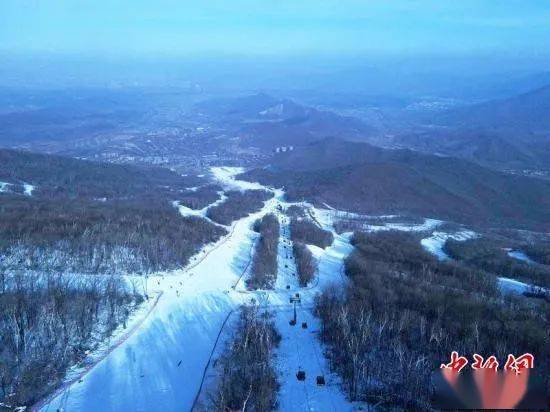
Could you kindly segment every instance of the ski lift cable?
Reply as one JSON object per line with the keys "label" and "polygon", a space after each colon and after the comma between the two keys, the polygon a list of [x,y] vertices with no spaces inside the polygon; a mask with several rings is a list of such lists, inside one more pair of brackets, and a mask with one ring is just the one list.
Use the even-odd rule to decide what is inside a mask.
{"label": "ski lift cable", "polygon": [[[328,375],[326,370],[323,366],[320,360],[320,358],[315,344],[313,344],[313,350],[319,369],[321,372],[323,377]],[[338,410],[335,405],[331,395],[329,398],[331,404],[334,411]],[[302,316],[304,311],[300,305],[300,311],[302,311]]]}
{"label": "ski lift cable", "polygon": [[[291,329],[291,338],[293,341],[296,347],[296,353],[298,357],[298,360],[303,359],[300,353],[299,346],[299,344],[295,335],[296,331]],[[304,387],[303,385],[306,401],[308,411],[311,411],[309,396],[306,384],[304,380]],[[298,366],[301,368],[301,365]]]}

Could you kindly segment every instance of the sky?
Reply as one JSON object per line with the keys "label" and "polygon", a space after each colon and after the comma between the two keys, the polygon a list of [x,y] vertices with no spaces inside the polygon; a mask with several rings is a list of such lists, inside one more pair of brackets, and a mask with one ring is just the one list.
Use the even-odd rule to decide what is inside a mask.
{"label": "sky", "polygon": [[202,54],[273,55],[289,55],[302,53],[338,55],[472,54],[478,53],[522,56],[550,55],[550,1],[546,0],[259,0],[225,0],[221,1],[199,0],[0,0],[0,53],[47,53],[113,55],[198,55]]}

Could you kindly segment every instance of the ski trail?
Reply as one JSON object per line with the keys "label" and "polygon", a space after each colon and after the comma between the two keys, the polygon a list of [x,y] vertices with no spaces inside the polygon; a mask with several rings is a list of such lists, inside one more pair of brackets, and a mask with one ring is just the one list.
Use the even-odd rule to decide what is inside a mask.
{"label": "ski trail", "polygon": [[[340,236],[333,232],[335,241],[326,250],[310,247],[318,263],[316,277],[307,287],[300,287],[296,275],[296,268],[292,253],[292,243],[290,239],[289,220],[284,216],[279,219],[284,222],[281,226],[281,233],[279,253],[279,268],[275,294],[286,296],[277,300],[286,302],[284,306],[271,307],[275,314],[275,324],[282,338],[274,360],[281,385],[278,396],[279,407],[280,411],[344,411],[353,410],[353,404],[348,401],[340,388],[341,380],[336,374],[332,374],[323,353],[323,348],[318,336],[320,321],[313,315],[314,298],[324,288],[332,284],[342,285],[344,281],[342,276],[345,257],[351,252],[352,248],[349,242],[349,236]],[[294,315],[294,309],[290,301],[290,296],[296,296],[296,292],[300,294],[301,301],[297,306],[297,323],[293,326],[289,323]],[[332,227],[321,223],[312,211],[308,209],[308,213],[318,226],[331,231]],[[296,375],[299,370],[306,372],[306,379],[300,382]],[[319,375],[325,378],[325,385],[317,385],[316,379]],[[291,289],[285,289],[288,284]]]}
{"label": "ski trail", "polygon": [[80,381],[99,363],[105,359],[114,350],[120,346],[131,337],[134,332],[139,328],[156,307],[162,295],[161,291],[156,297],[144,317],[143,317],[132,326],[128,332],[124,334],[116,340],[116,343],[109,347],[104,354],[103,354],[92,363],[88,365],[79,373],[76,376],[72,377],[53,393],[45,399],[40,402],[31,409],[35,410],[39,410],[50,402],[51,400],[69,390],[71,386]]}
{"label": "ski trail", "polygon": [[204,373],[228,315],[246,301],[250,296],[230,292],[231,288],[238,280],[248,263],[254,236],[251,226],[256,219],[275,209],[277,198],[267,200],[263,209],[234,223],[229,234],[217,243],[196,255],[186,269],[169,273],[163,276],[151,276],[148,283],[151,293],[163,293],[155,309],[128,338],[115,347],[81,379],[75,382],[69,382],[51,398],[38,405],[36,409],[48,411],[65,410],[91,411],[104,410],[111,411],[190,410],[200,388]]}
{"label": "ski trail", "polygon": [[[173,411],[190,410],[203,400],[211,386],[215,384],[215,358],[223,348],[234,326],[234,314],[241,305],[250,303],[252,297],[267,310],[275,313],[275,322],[283,338],[275,360],[281,384],[281,390],[278,396],[281,410],[297,411],[308,410],[352,410],[340,389],[338,377],[330,374],[318,335],[319,322],[312,313],[314,298],[323,288],[332,283],[342,284],[343,261],[352,248],[346,235],[335,235],[334,244],[325,250],[311,249],[319,262],[316,280],[305,288],[299,288],[289,235],[288,219],[276,209],[279,204],[285,205],[282,192],[270,188],[276,196],[267,201],[262,210],[233,223],[228,234],[213,245],[209,245],[192,258],[188,266],[184,269],[148,278],[148,289],[159,296],[155,306],[143,320],[78,379],[68,381],[49,398],[37,405],[35,409],[47,411],[149,411],[154,410]],[[243,286],[252,258],[254,245],[258,235],[251,229],[254,221],[267,213],[275,213],[282,223],[278,248],[278,275],[274,291],[247,291]],[[231,168],[219,168],[212,171],[225,188],[245,190],[265,187],[235,180],[234,176],[239,170]],[[300,293],[302,301],[298,311],[298,323],[295,327],[288,324],[293,311],[288,298],[295,293]],[[324,228],[328,227],[326,218],[313,209],[311,216]],[[296,375],[299,366],[303,367],[307,376],[304,382],[297,381]],[[315,380],[317,374],[325,376],[326,386],[317,386]],[[301,329],[301,321],[307,322],[309,328]]]}

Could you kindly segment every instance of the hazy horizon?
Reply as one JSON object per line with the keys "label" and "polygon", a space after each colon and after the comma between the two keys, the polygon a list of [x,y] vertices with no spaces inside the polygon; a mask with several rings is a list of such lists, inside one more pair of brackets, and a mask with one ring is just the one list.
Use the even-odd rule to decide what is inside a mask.
{"label": "hazy horizon", "polygon": [[550,71],[550,52],[546,41],[550,36],[550,11],[545,1],[490,0],[440,1],[307,1],[300,2],[239,0],[229,3],[218,1],[203,2],[199,5],[188,1],[163,0],[154,4],[144,1],[83,1],[57,0],[48,2],[7,0],[0,3],[0,85],[18,87],[119,86],[175,86],[195,82],[232,88],[290,87],[295,88],[322,87],[326,82],[318,79],[325,77],[349,78],[368,87],[382,85],[386,78],[391,85],[396,77],[404,77],[405,86],[411,77],[442,76],[451,84],[457,79],[481,78],[485,76],[518,77]]}
{"label": "hazy horizon", "polygon": [[491,53],[513,55],[533,55],[548,54],[546,42],[550,34],[550,9],[544,0],[520,1],[516,0],[410,1],[399,0],[390,2],[377,0],[365,1],[262,1],[238,0],[230,3],[219,1],[200,2],[161,0],[153,4],[144,0],[124,1],[86,1],[56,0],[47,2],[6,0],[1,3],[0,50],[8,52],[98,53],[120,55],[171,55],[212,53],[281,55],[297,53],[352,54],[374,53],[391,54],[424,53],[462,54]]}

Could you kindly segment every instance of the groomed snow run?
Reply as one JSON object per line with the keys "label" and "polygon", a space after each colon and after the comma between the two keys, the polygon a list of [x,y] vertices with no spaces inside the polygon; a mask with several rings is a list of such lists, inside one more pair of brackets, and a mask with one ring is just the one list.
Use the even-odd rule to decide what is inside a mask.
{"label": "groomed snow run", "polygon": [[525,283],[517,280],[504,277],[500,277],[498,279],[500,288],[503,293],[508,293],[523,294],[530,293],[536,295],[550,297],[550,289]]}
{"label": "groomed snow run", "polygon": [[187,268],[158,276],[149,276],[147,288],[151,297],[162,293],[155,307],[141,323],[137,330],[116,347],[75,382],[69,382],[51,397],[37,405],[37,409],[45,411],[96,411],[100,410],[123,411],[173,411],[190,410],[201,385],[203,372],[222,326],[229,313],[251,298],[247,295],[231,291],[231,286],[237,282],[249,261],[254,234],[250,227],[256,219],[269,211],[274,210],[277,199],[273,198],[266,202],[262,210],[234,223],[229,230],[229,234],[214,244],[206,247],[192,259]]}
{"label": "groomed snow run", "polygon": [[[323,348],[317,336],[318,324],[311,311],[315,295],[328,284],[343,282],[343,260],[352,249],[348,236],[336,235],[334,244],[325,250],[315,250],[319,263],[318,275],[309,287],[299,288],[290,265],[284,270],[284,260],[291,260],[291,245],[279,245],[279,265],[281,269],[275,290],[250,292],[245,290],[243,278],[250,263],[256,234],[252,229],[253,222],[267,213],[276,213],[281,221],[285,218],[277,211],[277,205],[283,203],[282,192],[274,190],[275,197],[267,201],[262,210],[232,224],[227,235],[214,244],[208,245],[192,259],[187,267],[181,270],[148,277],[146,290],[155,303],[139,311],[126,330],[118,331],[112,342],[107,342],[100,353],[91,354],[86,368],[72,368],[61,388],[33,408],[44,411],[188,411],[205,397],[215,380],[209,378],[216,372],[211,362],[213,354],[218,355],[233,332],[235,315],[243,304],[250,304],[252,298],[274,313],[283,338],[275,360],[281,383],[279,397],[280,409],[287,411],[317,410],[336,411],[353,409],[340,390],[338,377],[330,375],[323,353]],[[234,176],[242,170],[233,168],[217,168],[212,172],[224,187],[242,190],[265,188],[261,185],[235,181]],[[298,291],[302,297],[298,318],[308,323],[308,329],[288,326],[290,305],[289,295]],[[298,366],[308,370],[306,382],[297,384],[295,373]],[[316,387],[315,379],[316,374],[324,374],[328,385]],[[283,237],[288,237],[288,218],[282,228]],[[286,289],[286,284],[292,284],[291,290]],[[298,343],[300,352],[295,352]]]}
{"label": "groomed snow run", "polygon": [[[279,410],[284,411],[354,411],[354,405],[347,400],[341,389],[341,380],[338,375],[330,372],[328,362],[324,355],[324,349],[319,337],[320,320],[313,315],[314,297],[330,284],[341,288],[344,283],[344,260],[353,249],[349,241],[349,235],[339,235],[333,232],[335,239],[332,245],[324,250],[314,246],[309,246],[318,262],[316,277],[305,287],[300,288],[296,275],[296,268],[292,255],[292,242],[289,235],[288,218],[283,218],[281,242],[287,249],[279,249],[279,271],[275,293],[281,294],[287,299],[284,306],[275,310],[275,325],[283,338],[276,352],[275,364],[278,372],[280,387],[278,396]],[[300,295],[300,302],[297,306],[296,325],[292,326],[289,322],[294,316],[293,307],[288,300],[297,293]],[[299,381],[296,375],[298,371],[304,371],[307,378],[303,381]],[[319,386],[316,381],[317,376],[325,377],[325,385]],[[333,229],[327,224],[322,227],[327,230]],[[291,286],[289,290],[285,290],[287,285]],[[301,327],[304,322],[308,327]]]}

